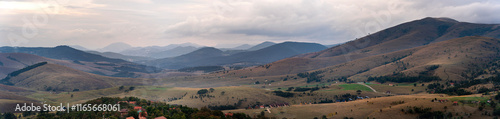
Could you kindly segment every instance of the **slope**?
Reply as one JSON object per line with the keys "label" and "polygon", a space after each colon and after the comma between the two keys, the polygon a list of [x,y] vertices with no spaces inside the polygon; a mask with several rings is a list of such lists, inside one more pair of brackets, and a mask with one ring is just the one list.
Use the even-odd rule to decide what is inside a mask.
{"label": "slope", "polygon": [[371,56],[388,53],[421,46],[464,36],[474,36],[476,35],[496,38],[500,38],[500,29],[497,24],[477,24],[461,22],[446,18],[426,18],[417,20],[401,24],[378,32],[352,41],[317,52],[304,54],[291,58],[284,59],[267,65],[272,66],[267,68],[267,70],[254,69],[254,72],[250,75],[278,75],[298,73],[327,67]]}
{"label": "slope", "polygon": [[79,62],[64,60],[60,60],[48,58],[30,54],[22,53],[0,53],[0,78],[4,78],[7,74],[33,64],[41,62],[49,62],[49,63],[61,65],[75,69],[87,72],[99,72],[100,74],[109,75],[115,74],[116,72],[111,71],[98,68],[83,64],[83,63]]}
{"label": "slope", "polygon": [[[0,53],[27,53],[49,58],[63,60],[67,60],[72,61],[78,64],[86,65],[92,67],[102,69],[116,73],[123,72],[128,72],[151,73],[155,73],[161,71],[161,69],[154,67],[143,65],[138,64],[119,59],[115,59],[109,58],[103,56],[85,52],[83,51],[77,50],[68,46],[58,46],[53,48],[47,47],[0,47]],[[95,72],[98,74],[104,74],[106,73],[100,72]]]}
{"label": "slope", "polygon": [[23,87],[36,90],[45,91],[54,91],[59,92],[64,91],[87,90],[91,90],[98,89],[107,88],[115,86],[128,85],[141,85],[148,84],[149,80],[145,79],[141,79],[119,78],[102,76],[88,73],[66,67],[60,65],[47,63],[38,63],[36,67],[32,66],[29,68],[21,69],[24,71],[16,71],[15,74],[9,74],[9,76],[2,80],[2,84],[11,85],[18,87]]}

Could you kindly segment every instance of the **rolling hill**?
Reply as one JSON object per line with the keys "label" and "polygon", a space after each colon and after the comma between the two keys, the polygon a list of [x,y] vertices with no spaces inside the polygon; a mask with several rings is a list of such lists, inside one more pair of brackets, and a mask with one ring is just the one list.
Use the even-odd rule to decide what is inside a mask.
{"label": "rolling hill", "polygon": [[[138,64],[130,62],[120,59],[115,59],[102,56],[74,49],[68,46],[58,46],[53,48],[47,47],[0,47],[0,53],[26,53],[40,56],[48,58],[69,61],[75,64],[84,65],[95,68],[105,70],[104,72],[97,70],[87,70],[96,74],[107,75],[111,75],[122,72],[129,72],[143,74],[152,73],[156,73],[161,71],[161,69],[154,67]],[[9,58],[9,56],[6,58],[19,62],[18,59]],[[29,58],[19,58],[25,60],[29,60]],[[76,67],[77,65],[73,66],[77,69],[82,69]]]}
{"label": "rolling hill", "polygon": [[285,58],[294,56],[300,54],[311,52],[319,51],[325,49],[326,47],[322,45],[314,43],[287,42],[286,42],[267,47],[259,50],[235,53],[231,54],[232,53],[225,52],[215,48],[206,47],[187,54],[172,58],[167,58],[155,60],[147,63],[148,65],[171,69],[176,69],[189,67],[204,66],[222,66],[220,65],[229,66],[249,66],[263,64],[279,60]]}
{"label": "rolling hill", "polygon": [[[436,76],[443,80],[461,81],[471,79],[491,76],[500,70],[498,70],[498,64],[500,61],[500,39],[487,37],[471,36],[449,40],[404,50],[361,58],[351,61],[346,62],[311,71],[307,71],[309,74],[316,73],[316,76],[320,76],[318,82],[325,82],[328,80],[337,80],[343,77],[355,82],[362,81],[366,81],[369,77],[388,76],[390,77],[403,76],[413,77],[425,75],[430,76]],[[286,66],[271,63],[263,67],[257,67],[231,71],[221,74],[213,74],[217,76],[246,77],[271,79],[271,76],[275,75],[282,78],[284,77],[278,74],[284,71],[292,71],[295,69],[289,69],[281,68]],[[286,77],[290,76],[295,76],[299,73],[289,73]],[[297,66],[302,64],[293,64]],[[273,77],[274,80],[280,80]]]}
{"label": "rolling hill", "polygon": [[425,18],[423,19],[417,20],[401,24],[352,41],[317,52],[308,53],[285,59],[268,64],[271,66],[266,69],[254,69],[253,72],[246,72],[250,76],[278,75],[289,74],[293,74],[328,67],[372,56],[379,55],[404,50],[448,40],[468,36],[483,36],[496,38],[500,38],[500,29],[498,24],[480,24],[461,22],[447,18]]}
{"label": "rolling hill", "polygon": [[[462,80],[479,77],[477,73],[493,65],[487,65],[491,63],[499,61],[500,53],[500,39],[485,37],[468,36],[470,37],[466,37],[458,38],[436,43],[400,51],[367,57],[341,64],[332,66],[321,70],[326,77],[333,78],[338,78],[343,76],[356,81],[361,81],[365,80],[369,77],[382,76],[389,76],[394,74],[400,72],[408,76],[416,76],[420,75],[424,72],[430,71],[433,76],[437,76],[444,80]],[[432,66],[436,66],[436,69],[428,69]]]}
{"label": "rolling hill", "polygon": [[76,62],[67,60],[60,60],[48,58],[30,54],[22,53],[0,53],[0,64],[0,78],[3,78],[8,74],[12,72],[37,63],[42,62],[49,62],[49,63],[61,65],[75,69],[87,72],[100,72],[101,74],[108,75],[112,75],[116,73],[112,71],[98,68],[99,67],[93,67],[90,65],[86,65],[80,62]]}
{"label": "rolling hill", "polygon": [[7,85],[12,85],[18,87],[22,87],[42,91],[54,91],[59,92],[85,90],[92,90],[112,87],[126,85],[144,85],[149,83],[149,80],[145,79],[118,78],[114,77],[109,77],[92,74],[69,68],[64,66],[42,62],[14,72],[9,74],[7,77],[1,80],[1,83]]}

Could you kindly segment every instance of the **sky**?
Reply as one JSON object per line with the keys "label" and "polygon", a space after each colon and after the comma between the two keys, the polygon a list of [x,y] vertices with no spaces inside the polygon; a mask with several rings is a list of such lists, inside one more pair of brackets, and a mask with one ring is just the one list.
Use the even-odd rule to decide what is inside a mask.
{"label": "sky", "polygon": [[465,22],[496,24],[500,24],[500,14],[494,12],[500,11],[500,1],[496,0],[350,0],[282,0],[278,1],[262,0],[72,0],[0,0],[0,46],[50,47],[60,45],[79,45],[91,49],[102,48],[111,43],[120,42],[126,43],[136,47],[153,46],[162,46],[189,42],[205,46],[234,47],[240,44],[257,44],[265,41],[280,42],[288,41],[307,42],[314,42],[326,45],[346,42],[395,25],[428,17],[446,17]]}

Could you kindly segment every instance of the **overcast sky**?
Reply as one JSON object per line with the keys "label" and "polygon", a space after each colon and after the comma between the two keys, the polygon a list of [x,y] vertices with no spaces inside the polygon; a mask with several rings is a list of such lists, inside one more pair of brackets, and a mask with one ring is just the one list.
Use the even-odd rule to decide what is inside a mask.
{"label": "overcast sky", "polygon": [[135,46],[147,46],[154,45],[161,46],[188,42],[210,46],[224,46],[240,44],[255,44],[265,41],[281,42],[286,41],[316,42],[323,44],[332,44],[345,42],[401,23],[428,17],[448,17],[461,21],[479,23],[500,23],[500,0],[494,0],[357,0],[284,0],[280,1],[260,0],[0,0],[0,46],[45,46],[68,45],[80,45],[91,49],[100,48],[115,42],[122,42]]}

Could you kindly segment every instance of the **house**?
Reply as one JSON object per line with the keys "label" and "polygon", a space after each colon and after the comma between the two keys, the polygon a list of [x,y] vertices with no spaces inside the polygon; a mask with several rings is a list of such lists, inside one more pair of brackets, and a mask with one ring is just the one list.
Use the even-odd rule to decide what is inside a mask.
{"label": "house", "polygon": [[228,116],[232,117],[233,115],[233,113],[225,113],[225,116],[228,117]]}
{"label": "house", "polygon": [[389,86],[395,86],[393,84],[389,84]]}
{"label": "house", "polygon": [[155,119],[168,119],[166,117],[162,116],[154,118]]}
{"label": "house", "polygon": [[143,108],[139,106],[136,106],[135,105],[134,110],[141,110]]}
{"label": "house", "polygon": [[128,117],[125,119],[135,119],[135,118],[131,116],[132,117]]}
{"label": "house", "polygon": [[130,104],[134,104],[135,106],[136,102],[137,101],[131,101],[127,102]]}

